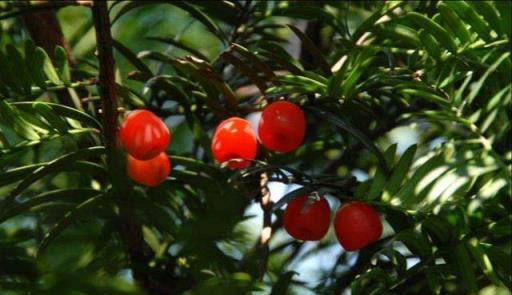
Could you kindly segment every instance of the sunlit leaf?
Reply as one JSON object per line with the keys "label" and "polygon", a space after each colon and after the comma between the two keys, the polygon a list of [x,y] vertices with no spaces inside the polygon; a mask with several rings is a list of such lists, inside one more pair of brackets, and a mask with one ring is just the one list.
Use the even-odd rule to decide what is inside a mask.
{"label": "sunlit leaf", "polygon": [[62,84],[62,82],[59,77],[55,68],[53,65],[51,60],[47,54],[43,49],[38,47],[39,48],[36,48],[34,53],[35,57],[35,58],[38,62],[38,64],[42,64],[42,67],[45,74],[48,80],[50,80],[52,83],[57,85]]}

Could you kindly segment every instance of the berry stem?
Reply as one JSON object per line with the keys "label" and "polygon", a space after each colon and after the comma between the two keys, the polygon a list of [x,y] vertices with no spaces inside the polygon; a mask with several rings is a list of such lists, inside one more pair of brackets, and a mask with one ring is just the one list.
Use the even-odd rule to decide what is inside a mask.
{"label": "berry stem", "polygon": [[262,280],[267,270],[267,267],[269,255],[269,243],[273,233],[271,217],[272,217],[272,203],[270,199],[270,191],[268,188],[268,184],[269,178],[267,172],[262,172],[260,182],[261,193],[261,197],[260,204],[263,211],[263,226],[262,231],[260,237],[260,250],[261,256],[259,274],[259,279]]}

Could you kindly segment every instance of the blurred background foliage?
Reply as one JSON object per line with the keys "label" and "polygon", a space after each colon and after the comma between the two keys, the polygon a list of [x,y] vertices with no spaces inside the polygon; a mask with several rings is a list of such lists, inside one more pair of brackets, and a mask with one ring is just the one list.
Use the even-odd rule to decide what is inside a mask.
{"label": "blurred background foliage", "polygon": [[[127,182],[126,196],[117,196],[112,189],[105,164],[99,110],[101,104],[96,87],[98,71],[94,22],[87,1],[0,1],[0,294],[437,294],[509,294],[512,285],[511,230],[511,146],[510,137],[511,77],[510,39],[511,1],[254,1],[230,0],[226,1],[109,1],[119,98],[124,109],[148,108],[165,119],[174,137],[168,151],[174,168],[167,182],[156,188],[146,189]],[[260,161],[243,172],[228,171],[213,162],[209,150],[211,132],[221,120],[234,115],[245,117],[261,110],[264,105],[282,97],[303,106],[309,123],[305,144],[292,154],[261,153]],[[382,241],[358,252],[344,252],[331,232],[321,242],[296,242],[281,229],[282,207],[298,193],[316,191],[327,194],[333,213],[344,200],[361,199],[377,207],[386,225]],[[259,181],[261,172],[269,172],[274,232],[267,262],[258,245],[262,222]],[[53,52],[33,33],[30,20],[56,9],[65,42]],[[144,240],[139,262],[128,259],[124,223],[118,211],[125,203],[133,207]]]}

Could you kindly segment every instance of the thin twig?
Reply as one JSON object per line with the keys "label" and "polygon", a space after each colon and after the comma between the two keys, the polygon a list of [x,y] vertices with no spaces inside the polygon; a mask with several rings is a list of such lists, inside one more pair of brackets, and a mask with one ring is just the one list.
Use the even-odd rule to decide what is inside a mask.
{"label": "thin twig", "polygon": [[271,219],[272,215],[272,203],[270,198],[271,196],[270,192],[268,188],[268,184],[269,178],[267,173],[263,172],[261,175],[260,185],[261,191],[261,198],[260,202],[263,213],[263,226],[260,238],[260,244],[259,244],[261,256],[260,266],[259,273],[259,279],[262,280],[267,270],[267,267],[269,255],[269,243],[272,236],[272,223]]}

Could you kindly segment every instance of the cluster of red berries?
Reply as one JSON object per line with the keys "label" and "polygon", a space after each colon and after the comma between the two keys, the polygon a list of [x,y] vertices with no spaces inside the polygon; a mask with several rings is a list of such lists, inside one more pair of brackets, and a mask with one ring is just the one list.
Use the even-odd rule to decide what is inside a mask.
{"label": "cluster of red berries", "polygon": [[[128,176],[137,183],[148,186],[155,186],[165,181],[170,172],[170,161],[165,151],[170,141],[170,132],[166,125],[158,116],[147,110],[138,110],[130,113],[126,118],[120,130],[120,141],[128,153],[127,170]],[[269,105],[263,110],[258,128],[259,139],[264,147],[270,150],[283,153],[290,152],[298,148],[302,143],[305,135],[306,123],[304,114],[299,107],[292,103],[280,100]],[[222,122],[216,129],[211,146],[214,158],[219,162],[227,162],[229,167],[233,169],[247,168],[256,157],[258,148],[258,139],[249,122],[236,116]],[[382,223],[376,211],[370,206],[361,202],[352,202],[341,207],[337,213],[334,221],[334,225],[337,238],[346,251],[352,251],[360,249],[378,240],[382,233]],[[296,239],[309,241],[322,239],[328,231],[331,218],[330,206],[324,197],[301,196],[289,203],[284,213],[284,226],[287,232]]]}
{"label": "cluster of red berries", "polygon": [[[352,202],[346,204],[340,208],[336,214],[334,221],[334,228],[338,240],[345,250],[350,251],[358,250],[375,242],[380,238],[383,229],[381,220],[374,208],[362,202]],[[322,239],[328,231],[331,218],[331,212],[327,200],[323,197],[306,196],[299,196],[289,203],[284,213],[283,220],[285,230],[295,239],[307,241],[316,241]]]}
{"label": "cluster of red berries", "polygon": [[[305,117],[303,111],[295,104],[285,101],[278,101],[267,106],[263,111],[259,122],[258,131],[259,139],[264,147],[270,150],[283,153],[291,152],[299,147],[302,143],[304,138],[306,127]],[[247,120],[236,117],[232,117],[221,122],[214,134],[211,148],[213,156],[218,162],[222,163],[227,162],[228,167],[235,169],[242,169],[248,167],[256,157],[258,149],[258,140],[256,135],[250,124]]]}
{"label": "cluster of red berries", "polygon": [[[258,127],[258,135],[262,145],[269,150],[284,153],[290,152],[296,149],[302,144],[306,129],[306,123],[303,111],[295,104],[285,101],[278,101],[267,106],[262,112]],[[214,158],[221,163],[226,162],[231,169],[242,169],[251,165],[251,161],[256,158],[258,149],[258,138],[248,121],[237,117],[232,117],[220,123],[214,134],[211,148]],[[378,240],[382,233],[382,223],[374,208],[362,202],[352,202],[341,207],[337,213],[334,222],[334,226],[337,238],[345,250],[352,251],[360,249]],[[289,234],[296,239],[309,241],[322,239],[328,230],[331,218],[331,213],[329,205],[325,198],[321,197],[315,199],[308,196],[301,196],[289,203],[284,214],[284,227]]]}
{"label": "cluster of red berries", "polygon": [[171,166],[169,158],[165,152],[170,141],[170,134],[169,130],[163,121],[152,112],[145,110],[137,110],[129,113],[122,125],[119,134],[121,143],[128,153],[127,164],[127,173],[130,178],[137,183],[151,187],[156,186],[163,182],[169,175]]}

